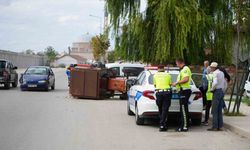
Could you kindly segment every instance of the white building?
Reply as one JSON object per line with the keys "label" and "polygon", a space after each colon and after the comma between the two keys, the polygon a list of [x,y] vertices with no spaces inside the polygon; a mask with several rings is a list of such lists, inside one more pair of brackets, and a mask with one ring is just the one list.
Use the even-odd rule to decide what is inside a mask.
{"label": "white building", "polygon": [[57,58],[52,65],[55,67],[57,67],[63,65],[67,67],[68,66],[71,64],[83,64],[87,62],[87,59],[84,58],[80,56],[76,55],[64,55],[64,56]]}

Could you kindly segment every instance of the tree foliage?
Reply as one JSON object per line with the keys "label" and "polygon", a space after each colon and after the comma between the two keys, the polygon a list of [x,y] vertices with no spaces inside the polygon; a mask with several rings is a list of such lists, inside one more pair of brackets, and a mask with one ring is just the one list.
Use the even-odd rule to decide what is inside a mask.
{"label": "tree foliage", "polygon": [[48,59],[49,64],[50,63],[54,61],[56,57],[57,53],[58,54],[55,49],[51,46],[48,46],[45,50],[45,52],[44,52]]}
{"label": "tree foliage", "polygon": [[110,45],[109,39],[103,34],[99,34],[101,35],[94,36],[91,40],[91,45],[93,49],[93,53],[94,59],[98,61],[103,56],[105,56],[106,52],[108,49]]}
{"label": "tree foliage", "polygon": [[[169,63],[173,62],[174,58],[179,57],[185,58],[189,63],[196,64],[202,62],[205,58],[223,63],[231,63],[231,58],[233,46],[233,40],[235,36],[235,29],[233,24],[235,16],[234,1],[230,0],[186,0],[182,1],[176,0],[148,0],[146,12],[141,13],[139,12],[140,4],[140,0],[107,0],[107,5],[111,18],[111,22],[116,32],[116,38],[115,51],[119,54],[122,59],[131,60],[141,60],[145,62],[156,63]],[[249,30],[249,25],[247,27],[247,22],[249,23],[249,11],[247,11],[243,14],[248,14],[248,19],[245,19],[247,31]],[[249,8],[249,0],[241,0],[244,1],[247,8]],[[205,54],[205,49],[210,50],[212,53]]]}

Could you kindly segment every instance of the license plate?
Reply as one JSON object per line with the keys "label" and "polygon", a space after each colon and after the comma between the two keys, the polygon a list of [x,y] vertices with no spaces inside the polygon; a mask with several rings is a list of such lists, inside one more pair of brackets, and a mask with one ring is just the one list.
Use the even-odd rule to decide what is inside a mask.
{"label": "license plate", "polygon": [[28,87],[32,88],[37,87],[37,85],[28,85]]}
{"label": "license plate", "polygon": [[179,99],[179,94],[175,93],[172,94],[172,99]]}

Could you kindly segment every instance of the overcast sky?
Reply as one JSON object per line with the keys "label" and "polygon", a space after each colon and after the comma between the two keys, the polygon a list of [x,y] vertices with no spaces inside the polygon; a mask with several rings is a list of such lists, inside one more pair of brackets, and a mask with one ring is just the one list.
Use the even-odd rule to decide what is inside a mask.
{"label": "overcast sky", "polygon": [[[72,42],[79,40],[82,36],[88,33],[93,36],[100,32],[100,19],[89,16],[93,15],[102,17],[102,22],[104,17],[104,0],[0,0],[0,49],[5,50],[9,50],[19,52],[29,49],[35,50],[36,52],[44,50],[48,46],[53,46],[58,52],[67,51],[67,47],[72,45]],[[142,9],[145,9],[145,2],[142,2]]]}
{"label": "overcast sky", "polygon": [[92,35],[98,34],[100,30],[100,19],[89,16],[90,14],[103,17],[104,1],[100,0],[0,0],[0,49],[6,50],[17,51],[19,52],[28,49],[39,51],[44,50],[47,46],[51,45],[58,51],[62,51],[67,50],[67,47],[70,46],[72,42],[78,40],[83,34],[89,33]]}

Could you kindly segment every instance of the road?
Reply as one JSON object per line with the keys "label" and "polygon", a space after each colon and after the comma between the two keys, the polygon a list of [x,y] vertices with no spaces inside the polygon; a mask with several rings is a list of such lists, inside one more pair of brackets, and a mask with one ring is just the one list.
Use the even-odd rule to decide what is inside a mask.
{"label": "road", "polygon": [[63,69],[55,69],[56,79],[56,90],[47,92],[21,92],[19,88],[12,89],[8,90],[0,89],[0,150],[102,150],[150,150],[154,149],[161,150],[223,150],[250,150],[250,141],[227,130],[220,132],[209,132],[205,130],[209,127],[192,127],[188,133],[178,133],[174,131],[176,124],[174,124],[170,127],[169,132],[160,133],[154,122],[150,120],[149,124],[142,126],[135,125],[134,116],[126,116],[126,101],[116,100],[104,100],[100,101],[84,100],[77,100],[70,97],[68,93],[67,80]]}

